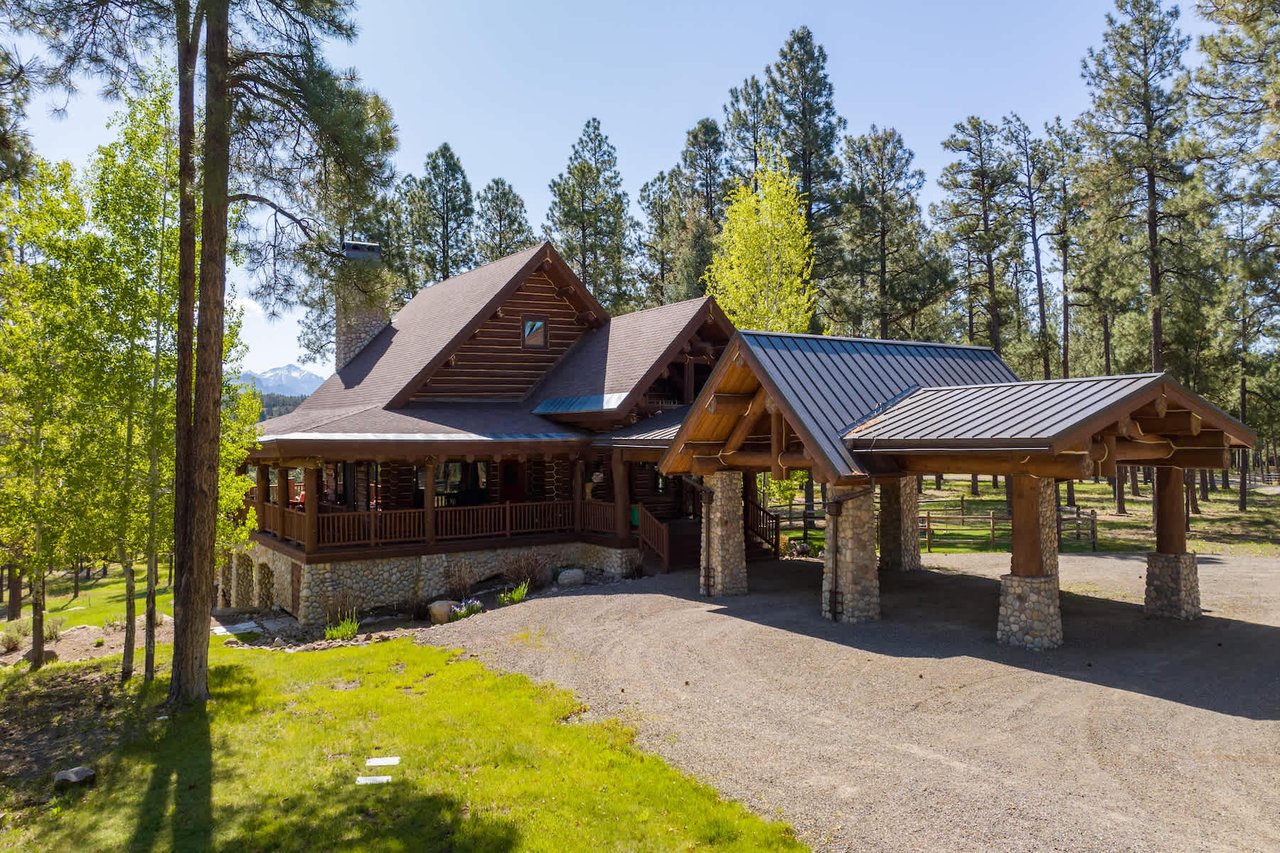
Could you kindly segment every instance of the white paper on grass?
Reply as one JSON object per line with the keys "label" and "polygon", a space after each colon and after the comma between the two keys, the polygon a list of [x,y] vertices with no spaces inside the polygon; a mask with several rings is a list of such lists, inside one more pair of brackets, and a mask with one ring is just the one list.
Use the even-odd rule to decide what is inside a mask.
{"label": "white paper on grass", "polygon": [[384,784],[390,782],[392,777],[388,776],[358,776],[355,784],[360,785]]}
{"label": "white paper on grass", "polygon": [[385,757],[375,757],[367,759],[366,766],[372,767],[381,766],[394,766],[399,765],[401,759],[397,756],[389,756]]}

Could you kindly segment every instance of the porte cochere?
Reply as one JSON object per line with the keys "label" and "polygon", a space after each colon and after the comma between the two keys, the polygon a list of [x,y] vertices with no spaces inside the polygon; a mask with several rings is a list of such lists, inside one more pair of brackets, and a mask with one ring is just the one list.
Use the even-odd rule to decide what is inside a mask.
{"label": "porte cochere", "polygon": [[[1247,428],[1161,374],[1022,383],[992,350],[972,347],[737,331],[709,297],[610,318],[551,246],[545,243],[422,290],[392,318],[368,308],[338,306],[337,371],[294,412],[268,421],[248,462],[257,483],[245,500],[257,520],[250,547],[233,555],[219,575],[219,605],[284,608],[305,624],[320,624],[336,608],[398,606],[443,595],[450,572],[473,582],[497,573],[512,554],[534,552],[552,566],[583,566],[617,578],[635,569],[646,554],[662,568],[685,561],[700,566],[700,590],[710,596],[747,593],[747,552],[779,555],[778,521],[754,494],[755,472],[807,470],[827,488],[828,524],[821,612],[833,619],[853,623],[879,617],[878,571],[909,571],[920,566],[915,480],[924,473],[998,473],[1011,482],[1014,539],[1011,571],[1002,584],[998,638],[1012,644],[1044,649],[1060,644],[1054,480],[1114,473],[1116,463],[1154,466],[1157,471],[1156,549],[1149,558],[1147,610],[1185,618],[1199,614],[1195,556],[1184,552],[1182,468],[1219,467],[1230,447],[1254,443]],[[876,487],[881,496],[878,522],[872,504]]]}

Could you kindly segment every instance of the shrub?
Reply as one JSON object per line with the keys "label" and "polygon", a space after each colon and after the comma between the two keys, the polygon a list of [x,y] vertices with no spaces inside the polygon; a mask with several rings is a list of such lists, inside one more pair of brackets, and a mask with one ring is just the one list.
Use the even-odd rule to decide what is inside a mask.
{"label": "shrub", "polygon": [[21,646],[22,638],[20,634],[12,630],[5,630],[0,636],[0,648],[6,654],[14,652]]}
{"label": "shrub", "polygon": [[32,631],[32,624],[30,618],[22,618],[13,623],[12,629],[16,631],[19,637],[25,638],[30,636]]}
{"label": "shrub", "polygon": [[339,640],[344,641],[354,639],[360,627],[354,611],[350,611],[335,624],[326,625],[324,635],[326,640]]}
{"label": "shrub", "polygon": [[352,615],[356,612],[358,602],[355,594],[350,590],[341,590],[331,597],[326,613],[326,623],[341,623],[347,616]]}
{"label": "shrub", "polygon": [[479,600],[472,598],[464,599],[460,604],[452,606],[450,614],[450,621],[457,621],[471,616],[483,612],[484,609]]}
{"label": "shrub", "polygon": [[529,589],[537,589],[548,585],[551,581],[551,562],[545,557],[528,551],[514,552],[503,555],[499,562],[499,571],[511,583],[516,585],[527,584]]}
{"label": "shrub", "polygon": [[461,565],[447,564],[442,573],[442,580],[446,596],[451,599],[460,600],[465,598],[471,587],[470,575]]}
{"label": "shrub", "polygon": [[529,590],[529,585],[528,581],[524,581],[511,590],[499,594],[498,599],[499,606],[506,606],[521,603],[527,597]]}
{"label": "shrub", "polygon": [[61,618],[53,619],[46,618],[43,625],[43,633],[45,642],[56,642],[61,637],[61,628],[65,620]]}
{"label": "shrub", "polygon": [[104,646],[105,642],[104,638],[100,637],[95,640],[94,645],[96,648],[100,648]]}

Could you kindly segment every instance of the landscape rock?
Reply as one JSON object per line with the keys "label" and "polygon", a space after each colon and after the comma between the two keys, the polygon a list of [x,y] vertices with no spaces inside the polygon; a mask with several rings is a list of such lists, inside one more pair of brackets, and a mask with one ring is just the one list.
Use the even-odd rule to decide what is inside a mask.
{"label": "landscape rock", "polygon": [[285,646],[285,642],[282,638],[277,636],[271,644],[273,648],[281,648]]}
{"label": "landscape rock", "polygon": [[584,570],[577,568],[562,570],[557,579],[557,583],[562,587],[574,587],[583,585],[585,581],[585,574]]}
{"label": "landscape rock", "polygon": [[459,602],[448,600],[439,600],[430,604],[428,608],[428,613],[432,624],[444,624],[450,621],[450,614],[453,607],[458,605]]}
{"label": "landscape rock", "polygon": [[[58,655],[56,651],[46,648],[43,653],[43,662],[45,664],[58,661]],[[23,656],[23,660],[30,662],[34,660],[34,648],[27,651]]]}
{"label": "landscape rock", "polygon": [[54,777],[54,789],[60,791],[71,787],[84,786],[92,786],[95,782],[96,773],[92,768],[85,766],[79,766],[57,772]]}

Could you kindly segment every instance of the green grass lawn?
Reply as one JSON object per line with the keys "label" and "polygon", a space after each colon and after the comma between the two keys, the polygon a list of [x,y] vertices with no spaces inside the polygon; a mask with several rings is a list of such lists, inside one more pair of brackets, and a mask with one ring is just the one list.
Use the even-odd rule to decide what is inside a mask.
{"label": "green grass lawn", "polygon": [[[1210,494],[1210,501],[1200,503],[1201,515],[1192,515],[1187,548],[1198,553],[1238,554],[1280,556],[1280,495],[1251,490],[1249,509],[1242,513],[1237,509],[1237,490],[1220,488]],[[1153,549],[1151,486],[1140,484],[1140,496],[1126,495],[1127,516],[1117,515],[1110,487],[1104,483],[1078,482],[1075,486],[1077,504],[1086,515],[1092,510],[1098,513],[1098,551],[1144,551]],[[1005,515],[1004,488],[992,489],[990,477],[981,478],[978,497],[969,495],[969,478],[946,478],[942,490],[934,490],[932,478],[927,478],[919,509],[939,515],[958,515],[962,496],[965,515],[984,516],[993,511],[999,516]],[[934,553],[1009,551],[1008,521],[999,523],[993,549],[988,527],[936,524],[931,548]],[[1083,539],[1074,539],[1074,527],[1067,525],[1061,545],[1062,552],[1075,553],[1091,551],[1086,525],[1082,529]],[[810,543],[819,549],[824,545],[825,530],[810,531]],[[799,527],[784,529],[784,537],[801,538]]]}
{"label": "green grass lawn", "polygon": [[[86,582],[82,579],[78,596],[74,594],[74,585],[71,577],[61,574],[46,580],[46,613],[48,618],[61,619],[64,628],[85,625],[101,627],[108,621],[123,621],[126,607],[125,582],[122,570],[114,564],[109,567],[107,577]],[[145,567],[135,567],[136,595],[137,616],[142,617],[145,609]],[[162,585],[157,591],[157,611],[172,617],[172,588]],[[166,581],[166,567],[161,565],[159,573],[161,585]],[[30,617],[29,599],[23,604],[23,617]]]}
{"label": "green grass lawn", "polygon": [[[188,711],[161,721],[164,680],[148,691],[137,684],[121,689],[111,679],[118,657],[93,664],[54,665],[35,675],[13,672],[0,675],[0,719],[49,720],[15,735],[48,739],[61,733],[62,752],[44,760],[61,768],[83,760],[99,771],[97,788],[23,807],[47,788],[48,775],[21,784],[11,777],[25,768],[8,766],[4,782],[7,827],[0,836],[0,848],[17,850],[234,849],[257,850],[546,850],[801,849],[787,826],[766,821],[632,746],[632,731],[615,722],[575,723],[582,706],[568,693],[513,675],[500,675],[451,653],[402,639],[368,646],[299,653],[227,649],[216,641],[211,650],[212,699],[205,711]],[[400,756],[397,767],[365,768],[367,757]],[[390,784],[356,786],[357,775],[391,775]],[[115,732],[98,750],[84,732]]]}

